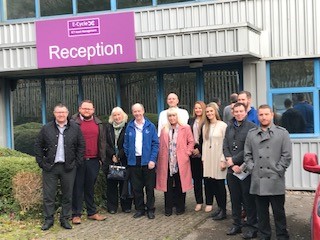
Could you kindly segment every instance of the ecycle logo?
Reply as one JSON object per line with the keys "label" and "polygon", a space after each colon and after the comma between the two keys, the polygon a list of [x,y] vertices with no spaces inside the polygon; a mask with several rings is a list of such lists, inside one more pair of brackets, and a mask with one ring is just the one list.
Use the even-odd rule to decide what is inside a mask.
{"label": "ecycle logo", "polygon": [[67,21],[68,32],[68,36],[71,37],[75,37],[93,35],[99,35],[100,33],[100,22],[99,18],[88,18],[90,19],[73,20]]}

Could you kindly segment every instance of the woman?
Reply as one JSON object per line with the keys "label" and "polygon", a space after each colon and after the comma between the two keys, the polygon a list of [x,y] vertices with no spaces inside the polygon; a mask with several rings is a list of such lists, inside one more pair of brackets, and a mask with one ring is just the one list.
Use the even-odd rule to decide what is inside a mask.
{"label": "woman", "polygon": [[176,215],[179,215],[185,213],[185,205],[186,191],[192,189],[192,182],[190,161],[189,157],[192,153],[194,146],[194,139],[189,125],[182,125],[179,120],[178,113],[176,108],[169,108],[167,112],[168,124],[161,130],[160,139],[159,138],[160,143],[157,167],[156,189],[164,192],[165,204],[165,216],[172,216],[172,210],[175,196]]}
{"label": "woman", "polygon": [[225,135],[227,124],[220,120],[220,117],[218,111],[218,107],[216,103],[209,103],[206,107],[206,116],[205,123],[202,130],[203,137],[202,138],[202,157],[204,172],[204,180],[206,200],[206,207],[205,211],[208,212],[212,210],[213,198],[215,196],[218,206],[218,210],[214,212],[212,216],[214,220],[221,220],[226,218],[226,194],[225,181],[227,172],[226,169],[226,162],[225,158],[223,154],[223,142]]}
{"label": "woman", "polygon": [[[109,118],[109,123],[106,127],[106,157],[105,172],[107,176],[109,165],[112,164],[121,164],[126,167],[127,163],[127,160],[123,149],[123,145],[126,125],[127,125],[128,115],[119,107],[114,107]],[[118,207],[119,197],[121,206],[123,212],[127,213],[131,212],[132,198],[125,198],[121,195],[127,195],[122,193],[127,187],[128,181],[122,181],[107,179],[106,182],[107,187],[106,191],[107,201],[107,209],[109,213],[114,214],[117,212]]]}
{"label": "woman", "polygon": [[203,166],[201,158],[199,140],[201,134],[201,130],[206,117],[205,112],[206,106],[203,101],[197,101],[194,106],[193,113],[193,118],[188,119],[188,124],[189,124],[193,133],[195,144],[194,148],[190,157],[191,167],[192,176],[194,185],[194,191],[196,203],[195,211],[199,211],[202,209],[203,201]]}

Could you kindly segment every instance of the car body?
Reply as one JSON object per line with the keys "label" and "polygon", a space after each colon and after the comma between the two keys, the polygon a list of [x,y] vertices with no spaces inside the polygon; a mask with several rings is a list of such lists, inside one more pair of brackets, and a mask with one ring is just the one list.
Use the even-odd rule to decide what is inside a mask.
{"label": "car body", "polygon": [[[311,222],[311,239],[314,240],[320,240],[320,184],[319,182],[315,195],[314,202],[312,211]],[[314,173],[320,174],[320,166],[318,162],[318,158],[316,154],[314,153],[307,153],[304,155],[303,164],[303,168],[307,171]]]}

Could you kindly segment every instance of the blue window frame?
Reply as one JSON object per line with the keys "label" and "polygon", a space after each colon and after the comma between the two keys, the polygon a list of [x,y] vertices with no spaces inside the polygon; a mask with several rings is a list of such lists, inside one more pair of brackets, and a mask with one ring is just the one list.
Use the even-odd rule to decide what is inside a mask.
{"label": "blue window frame", "polygon": [[[306,101],[310,102],[313,107],[313,121],[314,125],[312,133],[293,133],[289,135],[293,138],[301,138],[318,137],[320,136],[319,125],[319,103],[320,81],[320,59],[304,59],[302,60],[271,61],[267,63],[267,78],[268,102],[274,109],[275,114],[281,115],[285,110],[285,108],[281,106],[279,102],[290,96],[294,98],[298,95],[302,93],[307,97]],[[275,74],[272,69],[272,63],[285,63],[280,67],[285,67],[281,71],[280,78],[283,83],[278,85],[274,83]],[[300,81],[296,79],[292,80],[291,76],[295,75],[294,78],[296,78],[296,75],[301,76]],[[289,66],[298,66],[294,64],[296,63],[300,64],[300,66],[295,69]],[[304,64],[305,68],[302,67],[301,68],[301,63],[308,63]],[[301,72],[301,71],[304,72],[304,78]],[[283,74],[286,70],[288,74]],[[301,73],[297,73],[298,70]],[[292,65],[290,64],[296,62]],[[287,67],[285,65],[288,63]]]}

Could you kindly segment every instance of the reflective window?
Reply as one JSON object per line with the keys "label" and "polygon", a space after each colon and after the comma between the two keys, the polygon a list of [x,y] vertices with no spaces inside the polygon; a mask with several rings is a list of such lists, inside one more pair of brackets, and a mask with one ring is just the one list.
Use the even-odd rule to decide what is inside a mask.
{"label": "reflective window", "polygon": [[117,0],[117,8],[119,9],[126,8],[130,8],[146,6],[151,6],[152,4],[152,0],[130,0],[132,1],[124,0]]}
{"label": "reflective window", "polygon": [[8,0],[6,1],[7,13],[7,19],[14,19],[27,18],[31,18],[35,17],[35,1],[33,0]]}
{"label": "reflective window", "polygon": [[314,120],[313,97],[313,93],[301,92],[299,93],[272,94],[273,109],[275,114],[274,119],[275,124],[282,126],[287,129],[291,133],[314,133]]}
{"label": "reflective window", "polygon": [[72,4],[72,0],[41,0],[40,3],[40,10],[41,16],[50,16],[68,14],[72,14],[73,12]]}
{"label": "reflective window", "polygon": [[46,111],[47,117],[47,122],[53,119],[53,107],[59,103],[62,103],[66,105],[69,111],[69,116],[79,111],[78,110],[78,79],[75,75],[75,77],[70,77],[48,78],[46,80],[46,101],[47,107]]}
{"label": "reflective window", "polygon": [[215,98],[219,98],[221,102],[220,111],[220,116],[224,107],[230,104],[229,101],[231,94],[239,92],[239,71],[235,70],[234,71],[222,70],[215,71],[204,71],[204,101],[207,103],[212,102]]}
{"label": "reflective window", "polygon": [[[157,114],[157,76],[156,72],[137,72],[135,73],[126,73],[120,74],[120,85],[121,105],[123,109],[126,113],[131,114],[131,107],[133,104],[138,102],[144,105],[145,111],[147,113]],[[154,117],[157,119],[157,116]]]}
{"label": "reflective window", "polygon": [[79,13],[86,12],[92,12],[97,11],[110,10],[110,0],[90,0],[92,1],[84,0],[78,0],[77,4],[78,10]]}
{"label": "reflective window", "polygon": [[279,61],[270,63],[270,80],[271,88],[280,88],[299,87],[303,87],[314,86],[314,71],[313,60],[299,60],[297,61]]}
{"label": "reflective window", "polygon": [[171,3],[184,2],[193,1],[191,0],[158,0],[157,3],[160,4],[166,4]]}
{"label": "reflective window", "polygon": [[163,75],[164,83],[164,97],[165,109],[167,108],[166,99],[168,94],[172,92],[176,93],[178,95],[179,99],[179,107],[186,109],[191,115],[193,108],[194,104],[197,99],[196,96],[196,73],[194,72],[187,72],[183,73],[168,73]]}
{"label": "reflective window", "polygon": [[107,75],[93,75],[83,76],[82,79],[83,95],[83,99],[88,99],[94,102],[95,108],[95,112],[98,116],[105,115],[109,115],[112,109],[117,106],[116,97],[116,76],[112,74]]}

